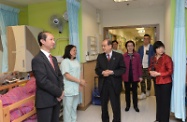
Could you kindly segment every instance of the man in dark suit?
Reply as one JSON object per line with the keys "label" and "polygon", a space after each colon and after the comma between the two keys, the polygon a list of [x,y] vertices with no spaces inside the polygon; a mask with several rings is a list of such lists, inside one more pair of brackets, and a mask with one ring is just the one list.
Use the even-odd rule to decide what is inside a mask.
{"label": "man in dark suit", "polygon": [[121,117],[120,98],[120,94],[122,86],[122,75],[125,71],[125,65],[124,63],[122,54],[112,51],[112,43],[110,40],[106,39],[102,42],[102,48],[104,52],[104,53],[98,55],[97,60],[96,68],[95,69],[96,73],[99,77],[99,89],[101,98],[102,116],[102,121],[105,122],[109,122],[108,107],[108,103],[110,99],[111,106],[113,111],[113,122],[121,122]]}
{"label": "man in dark suit", "polygon": [[38,122],[59,122],[60,102],[63,98],[64,85],[63,82],[63,77],[59,68],[57,61],[57,59],[50,54],[50,50],[54,48],[55,43],[54,38],[52,34],[48,32],[40,32],[38,36],[38,42],[41,48],[39,53],[33,58],[32,63],[32,70],[36,79],[36,102],[37,116]]}

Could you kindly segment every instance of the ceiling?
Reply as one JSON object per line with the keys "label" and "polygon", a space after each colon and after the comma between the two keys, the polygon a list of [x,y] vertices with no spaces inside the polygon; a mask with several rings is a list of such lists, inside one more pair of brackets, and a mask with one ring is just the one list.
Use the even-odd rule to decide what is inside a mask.
{"label": "ceiling", "polygon": [[[138,0],[127,2],[123,2],[117,3],[112,0],[83,0],[81,1],[86,1],[94,6],[98,9],[103,10],[115,9],[130,8],[135,8],[148,6],[152,7],[150,6],[160,6],[165,5],[165,1],[167,0]],[[44,2],[60,1],[64,1],[62,0],[0,0],[0,3],[9,5],[18,6],[25,6],[29,4],[32,4]]]}
{"label": "ceiling", "polygon": [[123,2],[117,3],[112,0],[83,0],[81,1],[86,1],[98,9],[103,10],[107,10],[112,9],[116,10],[124,8],[136,8],[145,7],[158,6],[162,6],[166,4],[164,3],[168,0],[138,0],[126,2]]}

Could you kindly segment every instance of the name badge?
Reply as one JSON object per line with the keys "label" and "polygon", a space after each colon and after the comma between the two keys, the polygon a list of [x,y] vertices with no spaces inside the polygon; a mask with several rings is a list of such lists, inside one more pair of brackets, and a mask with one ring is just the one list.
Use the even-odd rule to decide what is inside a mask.
{"label": "name badge", "polygon": [[149,53],[149,50],[146,50],[146,55],[150,54]]}

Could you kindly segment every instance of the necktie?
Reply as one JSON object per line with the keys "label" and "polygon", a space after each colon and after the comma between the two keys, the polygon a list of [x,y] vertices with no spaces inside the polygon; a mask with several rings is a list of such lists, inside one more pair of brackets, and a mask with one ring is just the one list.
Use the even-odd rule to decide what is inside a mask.
{"label": "necktie", "polygon": [[107,60],[110,61],[110,56],[111,55],[107,54]]}
{"label": "necktie", "polygon": [[55,69],[54,65],[51,54],[49,55],[50,63],[54,69]]}

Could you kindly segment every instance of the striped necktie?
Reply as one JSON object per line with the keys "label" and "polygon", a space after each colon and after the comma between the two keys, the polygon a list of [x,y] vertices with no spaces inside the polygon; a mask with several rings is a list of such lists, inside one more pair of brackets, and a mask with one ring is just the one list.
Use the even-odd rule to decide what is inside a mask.
{"label": "striped necktie", "polygon": [[107,60],[110,61],[110,56],[111,55],[107,54]]}
{"label": "striped necktie", "polygon": [[53,69],[55,69],[54,65],[51,54],[49,56],[51,66],[52,64]]}

